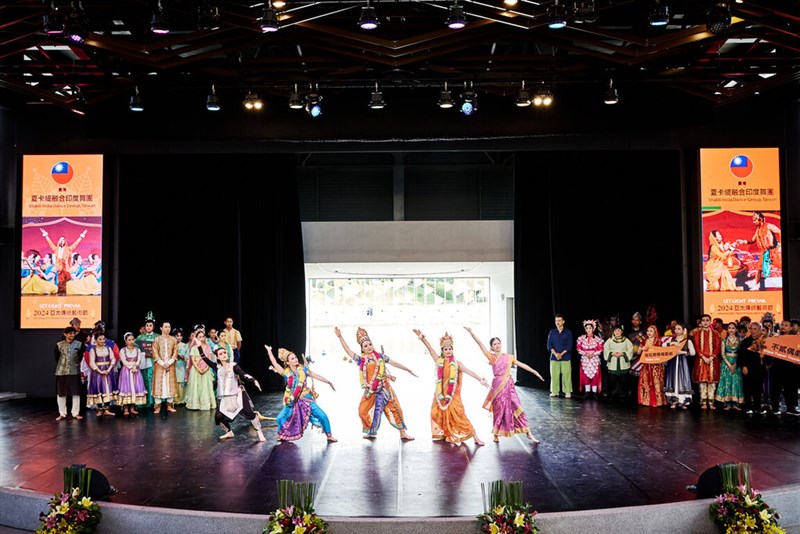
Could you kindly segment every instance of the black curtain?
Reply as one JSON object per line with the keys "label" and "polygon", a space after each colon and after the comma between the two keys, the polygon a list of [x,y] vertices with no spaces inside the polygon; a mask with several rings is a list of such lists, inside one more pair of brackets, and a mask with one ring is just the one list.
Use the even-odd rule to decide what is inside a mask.
{"label": "black curtain", "polygon": [[[633,312],[644,314],[648,305],[654,305],[658,313],[659,331],[671,319],[683,320],[683,296],[684,257],[681,232],[680,159],[677,151],[587,152],[518,153],[515,157],[515,280],[517,351],[520,359],[536,368],[548,381],[544,384],[525,372],[518,374],[521,384],[549,387],[549,357],[546,348],[547,333],[554,327],[554,313],[563,313],[575,339],[583,333],[582,320],[592,318],[604,318],[618,314],[627,329]],[[577,386],[579,358],[573,351],[573,377]]]}
{"label": "black curtain", "polygon": [[116,335],[119,339],[124,331],[138,332],[147,311],[153,311],[157,321],[166,320],[187,332],[196,322],[221,329],[225,318],[230,315],[243,337],[241,365],[264,385],[280,386],[280,377],[268,372],[264,344],[284,344],[302,352],[305,346],[305,303],[303,253],[294,158],[288,155],[186,155],[141,155],[121,157],[119,167],[118,227],[117,231],[118,269],[113,281],[118,287]]}

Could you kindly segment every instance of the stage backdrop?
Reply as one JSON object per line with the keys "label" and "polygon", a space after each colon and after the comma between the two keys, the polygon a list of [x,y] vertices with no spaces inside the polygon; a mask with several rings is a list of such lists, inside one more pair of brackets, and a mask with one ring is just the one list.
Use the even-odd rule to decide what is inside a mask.
{"label": "stage backdrop", "polygon": [[305,295],[302,238],[298,205],[294,158],[290,156],[242,155],[163,155],[159,156],[125,156],[120,159],[118,242],[118,320],[114,331],[119,338],[124,331],[138,332],[147,311],[153,311],[157,321],[167,320],[186,331],[198,323],[221,330],[225,317],[232,316],[243,337],[241,366],[265,384],[267,375],[273,388],[280,385],[280,377],[267,371],[268,364],[263,345],[283,346],[300,351],[305,350]]}
{"label": "stage backdrop", "polygon": [[[526,385],[549,387],[549,357],[546,347],[547,334],[554,325],[554,313],[562,313],[575,339],[583,333],[582,320],[619,314],[627,330],[634,311],[644,314],[648,305],[654,305],[658,313],[657,325],[663,331],[663,324],[672,319],[682,320],[683,305],[680,176],[678,151],[639,151],[625,152],[517,153],[515,165],[515,277],[517,356],[540,372],[548,382],[543,383],[521,370],[517,380]],[[579,358],[573,348],[573,378],[577,386]]]}

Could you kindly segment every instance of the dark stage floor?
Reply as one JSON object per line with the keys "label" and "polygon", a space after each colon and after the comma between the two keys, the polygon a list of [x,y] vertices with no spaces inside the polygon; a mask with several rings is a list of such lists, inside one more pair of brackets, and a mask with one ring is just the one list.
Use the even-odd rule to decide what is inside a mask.
{"label": "dark stage floor", "polygon": [[[62,486],[62,466],[82,462],[103,472],[118,490],[113,502],[176,508],[265,514],[276,508],[275,481],[284,478],[319,483],[317,510],[324,516],[440,516],[475,515],[482,511],[480,483],[500,478],[524,480],[525,497],[541,512],[579,510],[660,503],[692,499],[685,486],[696,481],[700,472],[717,463],[729,461],[751,462],[755,488],[764,489],[800,482],[800,425],[798,421],[753,420],[719,411],[677,411],[609,405],[600,402],[549,398],[545,390],[518,389],[540,445],[531,447],[525,439],[507,438],[491,444],[489,416],[479,408],[484,392],[465,389],[466,411],[488,445],[479,449],[473,443],[460,447],[431,441],[428,420],[430,392],[400,395],[415,442],[401,442],[396,431],[385,423],[375,441],[361,439],[355,407],[359,392],[350,390],[322,396],[319,403],[330,415],[338,443],[328,445],[323,435],[313,430],[297,443],[277,444],[274,428],[266,428],[267,443],[258,443],[251,428],[240,419],[233,426],[238,435],[228,442],[218,442],[219,430],[213,426],[213,413],[181,410],[168,416],[148,414],[132,419],[87,416],[85,420],[56,422],[55,400],[16,400],[0,404],[0,485],[55,493]],[[263,414],[275,415],[280,401],[278,392],[254,398]]]}

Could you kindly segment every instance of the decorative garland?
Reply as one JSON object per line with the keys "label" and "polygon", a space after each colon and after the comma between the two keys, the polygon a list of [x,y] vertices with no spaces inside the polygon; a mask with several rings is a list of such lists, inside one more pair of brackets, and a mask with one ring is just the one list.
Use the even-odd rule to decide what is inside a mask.
{"label": "decorative garland", "polygon": [[367,375],[368,361],[368,356],[362,353],[360,365],[361,374],[360,376],[362,389],[366,390],[367,397],[381,390],[386,371],[383,355],[374,351],[371,356],[377,361],[371,377]]}
{"label": "decorative garland", "polygon": [[437,360],[437,367],[436,400],[441,410],[446,410],[452,400],[455,389],[458,376],[458,367],[454,357],[449,358],[449,373],[447,381],[447,389],[445,393],[444,388],[444,370],[445,358],[440,356]]}
{"label": "decorative garland", "polygon": [[284,406],[292,406],[302,393],[305,386],[306,374],[302,366],[297,366],[297,372],[293,372],[289,366],[284,371],[287,377],[287,382],[283,398]]}

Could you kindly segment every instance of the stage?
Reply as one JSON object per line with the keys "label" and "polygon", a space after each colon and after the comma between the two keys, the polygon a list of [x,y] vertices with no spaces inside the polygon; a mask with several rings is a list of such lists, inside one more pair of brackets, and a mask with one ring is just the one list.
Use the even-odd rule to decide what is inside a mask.
{"label": "stage", "polygon": [[[175,415],[144,413],[136,418],[86,416],[85,420],[56,421],[56,399],[14,400],[3,403],[0,412],[0,486],[52,493],[62,489],[62,466],[80,462],[101,471],[119,492],[110,500],[115,503],[195,510],[264,514],[276,508],[276,480],[283,479],[318,482],[317,510],[322,516],[387,517],[474,516],[482,511],[480,483],[497,479],[523,480],[525,496],[539,512],[557,512],[633,506],[691,500],[695,496],[686,490],[706,468],[721,462],[735,461],[752,463],[754,487],[762,490],[800,483],[800,421],[784,416],[785,421],[718,411],[686,411],[626,406],[590,400],[550,398],[545,390],[517,388],[539,444],[532,445],[522,436],[491,443],[489,416],[479,408],[483,393],[477,389],[465,389],[467,412],[487,445],[479,448],[471,441],[459,447],[431,441],[428,414],[431,393],[400,393],[410,432],[417,440],[403,443],[397,431],[385,423],[374,441],[361,439],[356,412],[357,391],[340,387],[336,394],[322,392],[320,404],[330,416],[338,443],[327,443],[323,434],[313,430],[297,443],[277,443],[275,427],[264,428],[267,442],[259,444],[251,427],[240,419],[234,423],[235,439],[219,442],[220,430],[213,426],[213,413],[180,409]],[[277,391],[253,398],[262,414],[275,416],[282,398]]]}

